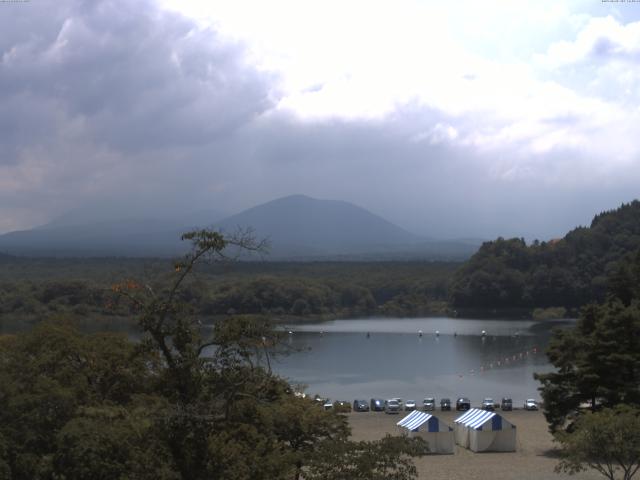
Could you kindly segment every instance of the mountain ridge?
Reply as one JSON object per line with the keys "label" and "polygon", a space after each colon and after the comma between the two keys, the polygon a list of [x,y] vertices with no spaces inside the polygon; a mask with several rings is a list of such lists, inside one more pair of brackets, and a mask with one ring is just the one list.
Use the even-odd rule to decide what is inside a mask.
{"label": "mountain ridge", "polygon": [[[74,225],[67,219],[24,231],[11,232],[0,236],[0,251],[18,255],[71,257],[76,256],[156,256],[161,257],[182,255],[189,246],[180,241],[180,235],[189,229],[211,227],[230,234],[239,228],[252,228],[257,238],[267,238],[271,245],[269,259],[280,260],[373,259],[377,258],[394,259],[467,259],[477,246],[462,242],[434,241],[412,233],[361,207],[342,200],[321,200],[298,194],[279,198],[257,205],[225,218],[190,223],[186,220],[138,219],[123,219]],[[186,219],[193,215],[185,214]]]}

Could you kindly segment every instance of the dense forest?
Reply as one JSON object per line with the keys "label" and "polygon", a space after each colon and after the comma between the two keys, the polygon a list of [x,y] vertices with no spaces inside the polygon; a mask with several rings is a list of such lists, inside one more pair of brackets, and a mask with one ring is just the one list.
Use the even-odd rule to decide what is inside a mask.
{"label": "dense forest", "polygon": [[[46,320],[26,332],[0,336],[0,480],[31,480],[36,479],[99,480],[124,479],[153,480],[201,480],[219,478],[231,480],[273,480],[416,479],[417,473],[412,459],[429,453],[429,445],[420,438],[388,437],[375,441],[351,441],[348,421],[339,411],[325,410],[319,402],[296,393],[291,385],[271,371],[269,359],[283,353],[282,333],[273,329],[268,317],[243,316],[221,320],[204,337],[183,289],[206,254],[218,255],[228,241],[216,232],[203,231],[184,236],[193,242],[193,252],[177,263],[159,288],[129,279],[112,285],[112,292],[135,312],[133,316],[143,336],[135,343],[121,333],[81,333],[67,316]],[[208,355],[201,355],[208,346],[213,351]]]}
{"label": "dense forest", "polygon": [[[311,319],[373,315],[390,316],[409,316],[445,313],[450,278],[459,264],[432,262],[369,262],[365,263],[333,262],[302,263],[252,262],[233,262],[204,265],[181,290],[182,300],[197,308],[200,315],[211,318],[233,314],[264,314],[287,320]],[[6,322],[34,322],[51,315],[72,314],[86,322],[112,320],[131,316],[128,307],[115,299],[110,285],[123,278],[140,278],[160,289],[169,278],[165,272],[171,264],[165,260],[110,259],[41,259],[5,258],[0,269],[0,318]]]}
{"label": "dense forest", "polygon": [[609,280],[614,277],[624,261],[626,255],[640,248],[640,201],[635,200],[616,209],[596,215],[589,227],[578,227],[561,239],[544,242],[535,241],[528,246],[523,239],[499,239],[484,244],[474,256],[457,271],[451,284],[450,301],[455,308],[510,308],[563,307],[575,309],[593,301],[601,302],[605,298]]}

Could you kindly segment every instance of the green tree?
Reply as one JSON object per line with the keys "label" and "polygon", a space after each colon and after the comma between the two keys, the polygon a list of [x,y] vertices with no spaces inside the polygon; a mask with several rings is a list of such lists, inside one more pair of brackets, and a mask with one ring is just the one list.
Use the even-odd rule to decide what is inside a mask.
{"label": "green tree", "polygon": [[52,457],[57,449],[57,433],[77,415],[80,408],[108,403],[126,405],[137,395],[147,393],[153,382],[154,356],[142,355],[123,335],[107,334],[81,335],[68,321],[52,320],[38,325],[30,332],[17,335],[0,337],[0,432],[0,437],[5,439],[6,458],[15,480],[46,477],[52,473]]}
{"label": "green tree", "polygon": [[552,431],[566,427],[567,417],[580,409],[581,404],[588,403],[594,411],[598,406],[612,407],[620,403],[640,405],[640,311],[637,302],[626,307],[618,299],[603,305],[592,305],[585,309],[575,328],[556,331],[547,350],[547,355],[557,371],[535,375],[542,385],[540,389],[544,404],[544,413]]}
{"label": "green tree", "polygon": [[632,257],[623,268],[616,270],[610,279],[608,300],[602,305],[589,305],[582,310],[581,317],[574,328],[557,330],[554,334],[547,351],[550,362],[556,367],[556,371],[535,376],[542,383],[541,392],[544,402],[545,414],[552,431],[565,427],[567,416],[580,409],[581,403],[589,403],[594,410],[599,406],[612,407],[620,403],[640,406],[640,317],[640,293],[637,288],[640,283],[640,253]]}
{"label": "green tree", "polygon": [[[337,445],[351,461],[370,472],[387,472],[399,480],[412,478],[409,457],[423,452],[411,447],[415,443],[403,438],[384,443],[356,444],[348,441],[349,431],[345,421],[338,413],[321,411],[313,402],[295,398],[290,385],[271,373],[269,357],[277,352],[279,337],[265,320],[259,317],[237,317],[216,323],[210,338],[204,339],[193,311],[185,306],[179,293],[197,263],[209,256],[222,261],[229,246],[258,252],[263,246],[246,233],[229,239],[216,232],[204,230],[185,234],[182,239],[192,241],[193,251],[175,265],[175,280],[159,294],[149,286],[130,281],[116,286],[115,292],[129,299],[140,315],[139,323],[146,335],[143,345],[151,351],[159,351],[165,365],[159,380],[161,394],[170,404],[173,410],[167,412],[166,439],[175,465],[183,479],[225,478],[230,479],[270,479],[307,477],[320,458]],[[384,464],[376,463],[370,468],[359,460],[371,455],[371,449],[376,449]]]}
{"label": "green tree", "polygon": [[[602,280],[608,276],[610,280],[610,289],[616,290],[617,297],[627,305],[638,286],[621,288],[634,273],[627,265],[630,254],[640,249],[640,201],[635,200],[615,210],[596,215],[589,228],[579,227],[568,233],[564,238],[547,242],[535,242],[528,247],[522,239],[498,239],[486,243],[455,273],[450,289],[450,300],[455,308],[558,307],[577,309],[591,302],[603,302],[607,293]],[[617,270],[617,275],[612,278],[612,273]]]}
{"label": "green tree", "polygon": [[85,408],[59,431],[56,437],[58,447],[53,456],[53,470],[62,478],[70,480],[104,480],[133,478],[137,480],[176,480],[180,477],[171,467],[170,455],[165,444],[159,440],[154,427],[154,417],[149,410],[154,408],[153,402],[146,401],[144,405],[134,408],[111,407]]}
{"label": "green tree", "polygon": [[561,453],[562,459],[555,471],[575,474],[590,469],[594,470],[611,480],[618,478],[629,480],[633,478],[640,468],[640,411],[626,406],[619,406],[613,409],[607,409],[594,413],[589,413],[582,416],[576,421],[574,430],[570,433],[563,432],[555,436],[561,445]]}
{"label": "green tree", "polygon": [[8,453],[8,447],[5,439],[0,432],[0,480],[11,480],[11,469],[9,464]]}
{"label": "green tree", "polygon": [[314,402],[296,397],[290,385],[271,371],[271,357],[280,353],[280,336],[264,317],[236,317],[216,322],[206,338],[197,319],[198,295],[190,281],[195,265],[210,255],[221,261],[227,257],[228,248],[259,249],[261,245],[244,236],[227,238],[217,233],[204,230],[183,235],[193,244],[193,251],[174,266],[173,276],[165,283],[143,284],[130,280],[114,286],[115,297],[125,298],[138,317],[144,337],[136,344],[119,334],[82,334],[64,319],[42,322],[31,331],[0,338],[0,477],[15,480],[63,478],[70,480],[111,478],[130,479],[194,480],[216,478],[231,480],[299,479],[331,472],[331,461],[349,464],[354,476],[326,478],[391,478],[404,480],[416,477],[410,457],[423,454],[413,441],[403,438],[358,444],[348,440],[350,432],[345,418],[336,412],[323,410]]}
{"label": "green tree", "polygon": [[358,442],[336,441],[328,440],[324,442],[319,454],[315,456],[309,468],[305,473],[305,479],[312,480],[408,480],[417,478],[417,470],[411,458],[427,455],[428,451],[428,444],[421,438],[409,438],[402,436],[391,436],[387,435],[382,440],[372,442],[362,441]]}

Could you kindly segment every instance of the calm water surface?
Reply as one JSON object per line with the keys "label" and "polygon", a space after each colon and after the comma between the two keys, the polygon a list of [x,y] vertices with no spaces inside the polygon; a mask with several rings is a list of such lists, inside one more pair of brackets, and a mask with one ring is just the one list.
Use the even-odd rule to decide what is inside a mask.
{"label": "calm water surface", "polygon": [[503,396],[512,396],[515,406],[521,406],[525,398],[540,398],[537,389],[539,385],[533,378],[533,372],[546,372],[552,369],[544,354],[553,327],[568,324],[569,322],[542,322],[511,320],[474,320],[443,318],[397,319],[373,319],[339,320],[314,324],[294,325],[284,327],[292,332],[287,339],[291,346],[301,352],[279,358],[273,368],[292,382],[307,385],[306,392],[343,400],[398,397],[420,401],[426,396],[447,397],[468,396],[474,404],[479,404],[484,397],[492,397],[497,401]]}
{"label": "calm water surface", "polygon": [[[485,396],[498,400],[503,396],[512,396],[515,406],[521,406],[525,398],[540,398],[537,389],[539,385],[533,378],[533,372],[545,372],[553,370],[544,353],[553,327],[571,325],[572,321],[473,320],[446,318],[427,318],[407,319],[386,318],[382,319],[350,319],[310,324],[286,326],[286,340],[296,353],[278,358],[272,364],[275,371],[293,383],[304,384],[308,393],[343,400],[398,397],[420,401],[426,396],[457,398],[466,395],[477,406]],[[132,324],[115,323],[111,325],[101,325],[99,329],[125,332],[133,339],[139,338],[139,333]],[[23,325],[18,328],[0,321],[0,334],[32,327]]]}

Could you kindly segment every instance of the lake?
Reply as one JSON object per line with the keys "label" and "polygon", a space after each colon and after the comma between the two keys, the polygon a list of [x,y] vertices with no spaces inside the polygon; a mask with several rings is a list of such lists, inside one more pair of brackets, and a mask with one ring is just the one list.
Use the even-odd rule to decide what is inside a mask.
{"label": "lake", "polygon": [[293,333],[287,335],[287,340],[291,347],[301,351],[279,359],[274,365],[274,370],[294,383],[307,385],[306,392],[341,400],[400,397],[404,399],[413,399],[420,403],[425,396],[448,397],[454,401],[457,396],[468,396],[475,406],[486,396],[498,401],[505,395],[513,398],[514,406],[520,407],[526,398],[539,398],[538,383],[533,378],[534,372],[547,372],[553,370],[544,353],[554,326],[571,325],[571,321],[476,320],[445,318],[425,318],[407,319],[382,318],[340,320],[311,324],[285,326]]}
{"label": "lake", "polygon": [[[394,318],[348,319],[309,324],[287,325],[283,329],[293,332],[284,339],[296,353],[278,358],[272,363],[273,369],[293,383],[305,384],[307,392],[336,400],[344,400],[399,397],[420,402],[426,396],[455,398],[459,396],[468,396],[475,406],[486,396],[498,401],[503,396],[513,397],[514,405],[519,408],[527,397],[539,399],[538,384],[533,378],[534,372],[547,372],[553,370],[544,353],[553,327],[572,325],[574,321],[475,320],[441,317],[437,318]],[[100,324],[99,330],[121,331],[136,341],[141,334],[129,323]],[[13,325],[0,322],[0,334],[31,328],[30,324]],[[95,325],[83,328],[89,332],[97,330]],[[205,336],[209,327],[203,327]]]}

